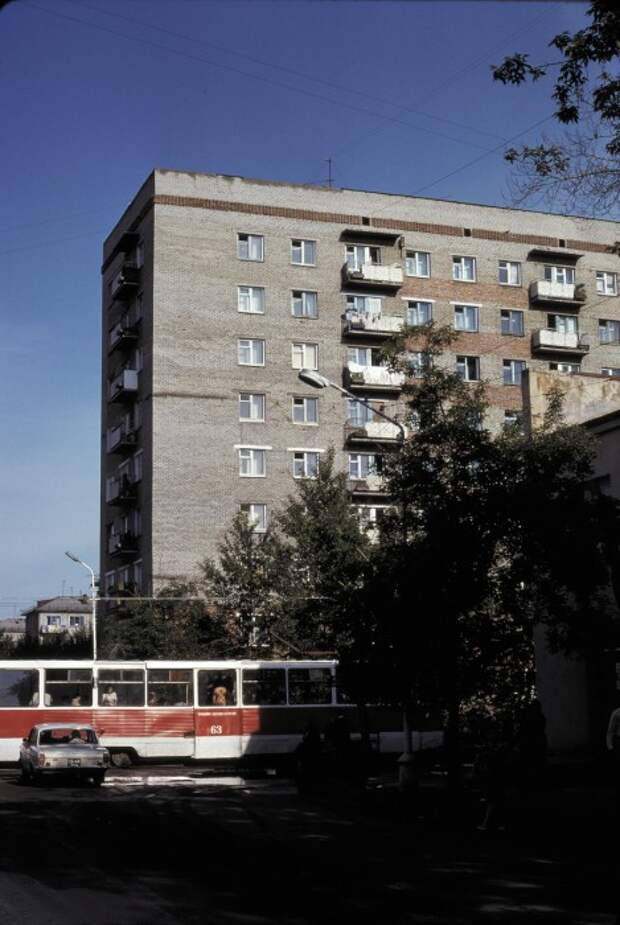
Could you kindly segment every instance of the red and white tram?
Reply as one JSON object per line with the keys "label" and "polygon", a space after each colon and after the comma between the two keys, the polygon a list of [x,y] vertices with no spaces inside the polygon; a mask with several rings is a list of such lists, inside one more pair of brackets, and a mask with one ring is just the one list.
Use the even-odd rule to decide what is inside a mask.
{"label": "red and white tram", "polygon": [[[0,660],[0,762],[16,761],[20,744],[33,725],[44,722],[91,723],[113,755],[126,754],[130,759],[237,760],[247,757],[277,758],[292,752],[311,721],[321,732],[336,716],[344,713],[354,737],[359,730],[357,707],[341,702],[336,687],[336,663],[332,661],[132,661]],[[398,712],[371,706],[367,711],[370,739],[378,753],[399,753],[404,747]],[[431,741],[435,734],[425,734],[425,748],[440,742]]]}

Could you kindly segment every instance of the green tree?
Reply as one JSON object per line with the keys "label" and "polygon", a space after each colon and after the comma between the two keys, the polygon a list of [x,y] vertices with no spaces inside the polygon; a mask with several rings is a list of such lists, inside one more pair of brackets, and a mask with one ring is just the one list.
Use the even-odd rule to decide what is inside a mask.
{"label": "green tree", "polygon": [[493,78],[505,84],[518,85],[551,77],[553,81],[552,97],[556,105],[555,118],[564,131],[560,137],[542,138],[539,144],[509,149],[504,156],[517,170],[512,182],[516,201],[542,199],[573,212],[579,207],[597,213],[608,212],[618,205],[620,198],[620,81],[617,68],[620,51],[620,11],[617,4],[606,0],[593,0],[588,10],[591,21],[587,27],[574,33],[562,32],[551,40],[550,47],[559,53],[559,59],[534,65],[527,54],[516,54],[506,58],[501,65],[493,67]]}

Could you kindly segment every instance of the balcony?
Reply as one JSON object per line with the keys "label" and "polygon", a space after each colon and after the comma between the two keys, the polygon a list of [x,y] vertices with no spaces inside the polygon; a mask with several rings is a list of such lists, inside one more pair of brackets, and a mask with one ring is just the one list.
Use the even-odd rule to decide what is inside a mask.
{"label": "balcony", "polygon": [[346,283],[360,283],[366,286],[375,286],[383,288],[399,288],[403,283],[403,271],[401,267],[397,265],[385,265],[381,264],[365,263],[358,267],[352,267],[345,263],[343,269],[343,276]]}
{"label": "balcony", "polygon": [[540,304],[563,304],[580,305],[586,301],[585,285],[581,284],[565,283],[554,282],[543,280],[539,280],[530,283],[529,290],[530,302]]}
{"label": "balcony", "polygon": [[112,402],[129,400],[135,397],[138,389],[138,370],[124,369],[108,383],[108,400]]}
{"label": "balcony", "polygon": [[107,548],[109,557],[118,557],[138,554],[139,550],[139,546],[138,537],[131,533],[112,534],[108,538]]}
{"label": "balcony", "polygon": [[589,351],[589,346],[577,332],[563,332],[550,329],[540,329],[533,332],[532,337],[532,350],[539,353],[569,353],[583,355]]}
{"label": "balcony", "polygon": [[396,425],[386,421],[371,421],[363,424],[357,425],[349,423],[345,425],[345,438],[347,442],[364,443],[397,443],[400,439],[401,433],[400,429]]}
{"label": "balcony", "polygon": [[121,506],[133,504],[137,500],[138,490],[137,482],[133,482],[125,475],[113,479],[108,483],[106,495],[106,502],[112,506]]}
{"label": "balcony", "polygon": [[117,273],[112,278],[109,285],[109,291],[111,300],[116,301],[125,301],[134,296],[137,292],[140,280],[140,269],[134,264],[125,261]]}
{"label": "balcony", "polygon": [[349,491],[354,494],[382,494],[385,490],[383,480],[379,474],[369,475],[362,479],[349,479],[347,485]]}
{"label": "balcony", "polygon": [[354,311],[346,312],[344,327],[344,333],[347,335],[368,335],[391,336],[400,332],[402,328],[404,321],[403,317],[378,314],[366,314]]}
{"label": "balcony", "polygon": [[137,429],[129,426],[124,422],[119,425],[109,428],[106,437],[106,447],[108,453],[116,453],[135,450],[137,442]]}
{"label": "balcony", "polygon": [[387,367],[379,366],[362,366],[353,362],[349,362],[345,370],[346,387],[353,389],[360,388],[381,391],[400,391],[405,381],[404,373],[390,371]]}
{"label": "balcony", "polygon": [[108,340],[108,352],[111,353],[117,348],[130,347],[135,345],[139,338],[138,321],[132,323],[128,317],[124,316],[119,322],[110,329]]}

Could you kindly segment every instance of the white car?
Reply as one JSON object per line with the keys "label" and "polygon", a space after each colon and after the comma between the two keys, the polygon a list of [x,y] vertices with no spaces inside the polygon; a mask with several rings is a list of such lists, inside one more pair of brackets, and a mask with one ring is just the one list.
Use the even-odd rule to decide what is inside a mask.
{"label": "white car", "polygon": [[77,724],[46,723],[34,726],[27,737],[22,740],[19,757],[22,778],[27,782],[36,783],[44,776],[55,774],[70,774],[83,780],[90,780],[96,787],[103,783],[106,771],[110,764],[110,754],[107,748],[99,744],[95,729],[91,725]]}

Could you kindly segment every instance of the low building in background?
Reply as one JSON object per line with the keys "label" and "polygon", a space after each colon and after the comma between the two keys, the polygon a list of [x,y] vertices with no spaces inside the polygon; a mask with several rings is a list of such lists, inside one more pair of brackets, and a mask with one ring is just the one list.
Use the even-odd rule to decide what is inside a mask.
{"label": "low building in background", "polygon": [[31,640],[44,640],[56,634],[65,633],[72,636],[82,632],[91,633],[92,621],[92,606],[87,598],[72,596],[60,596],[49,599],[42,599],[37,602],[36,606],[24,612],[26,637]]}
{"label": "low building in background", "polygon": [[20,642],[25,638],[25,617],[21,617],[6,619],[0,621],[0,643],[7,641],[13,644]]}

